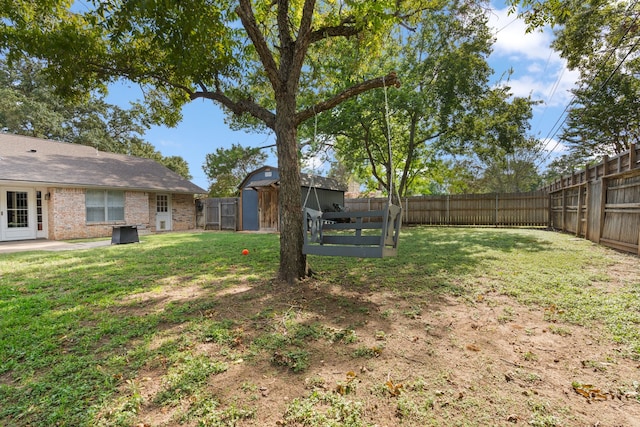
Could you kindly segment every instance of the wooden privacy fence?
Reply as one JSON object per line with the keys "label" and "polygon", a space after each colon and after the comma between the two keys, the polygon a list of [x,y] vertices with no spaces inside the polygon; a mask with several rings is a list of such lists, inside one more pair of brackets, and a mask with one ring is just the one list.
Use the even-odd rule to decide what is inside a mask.
{"label": "wooden privacy fence", "polygon": [[[527,193],[420,196],[402,198],[403,218],[403,224],[424,225],[495,226],[515,226],[548,227],[549,223],[549,197],[546,191]],[[383,209],[387,202],[387,198],[361,198],[359,199],[345,199],[345,206],[348,210],[355,211],[378,210]]]}
{"label": "wooden privacy fence", "polygon": [[201,199],[201,203],[203,204],[202,215],[202,221],[205,230],[237,230],[238,202],[238,198],[233,197],[231,198],[213,198]]}
{"label": "wooden privacy fence", "polygon": [[550,223],[553,228],[565,231],[601,244],[640,255],[640,165],[638,161],[640,150],[633,144],[629,150],[613,158],[606,157],[599,164],[585,167],[583,171],[559,179],[546,188],[550,193],[551,203]]}
{"label": "wooden privacy fence", "polygon": [[[403,223],[408,225],[505,226],[549,227],[584,237],[594,242],[640,255],[640,153],[640,149],[632,144],[629,150],[615,157],[606,157],[598,165],[587,165],[584,170],[561,178],[537,192],[525,193],[464,195],[418,196],[402,199]],[[204,229],[237,230],[238,206],[237,198],[203,199],[203,210],[198,215],[198,224],[204,223]],[[345,199],[345,207],[351,211],[384,210],[387,198],[360,198],[356,199]]]}

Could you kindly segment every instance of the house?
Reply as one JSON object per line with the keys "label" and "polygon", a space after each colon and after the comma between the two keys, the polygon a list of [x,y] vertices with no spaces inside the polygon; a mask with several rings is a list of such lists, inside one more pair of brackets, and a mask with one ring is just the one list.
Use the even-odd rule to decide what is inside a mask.
{"label": "house", "polygon": [[196,212],[194,195],[207,192],[153,160],[99,151],[93,147],[0,133],[0,241],[33,239],[40,238],[56,240],[110,236],[115,225],[134,225],[150,232],[194,229]]}
{"label": "house", "polygon": [[[279,215],[278,198],[280,179],[278,169],[270,166],[264,166],[248,174],[239,186],[240,194],[240,230],[265,231],[279,231]],[[302,192],[302,205],[313,209],[326,211],[335,210],[334,204],[344,206],[344,195],[346,188],[333,179],[314,175],[301,174]]]}

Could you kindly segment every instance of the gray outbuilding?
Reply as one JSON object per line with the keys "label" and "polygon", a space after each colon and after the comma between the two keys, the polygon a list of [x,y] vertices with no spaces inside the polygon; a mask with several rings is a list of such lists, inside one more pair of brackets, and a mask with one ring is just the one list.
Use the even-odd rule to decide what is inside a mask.
{"label": "gray outbuilding", "polygon": [[[278,167],[264,166],[247,175],[239,187],[240,193],[240,229],[250,231],[280,231],[278,199],[280,180]],[[301,174],[302,192],[302,205],[316,210],[327,211],[334,211],[340,207],[344,206],[344,194],[347,188],[334,179],[315,175]]]}

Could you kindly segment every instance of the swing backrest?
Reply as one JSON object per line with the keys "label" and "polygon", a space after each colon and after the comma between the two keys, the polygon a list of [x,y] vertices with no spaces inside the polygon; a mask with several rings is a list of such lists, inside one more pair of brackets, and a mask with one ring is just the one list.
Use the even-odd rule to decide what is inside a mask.
{"label": "swing backrest", "polygon": [[342,256],[375,257],[395,256],[397,252],[398,239],[401,225],[401,208],[390,203],[382,210],[373,211],[327,212],[323,213],[315,210],[305,208],[304,217],[304,243],[303,252],[307,254]]}

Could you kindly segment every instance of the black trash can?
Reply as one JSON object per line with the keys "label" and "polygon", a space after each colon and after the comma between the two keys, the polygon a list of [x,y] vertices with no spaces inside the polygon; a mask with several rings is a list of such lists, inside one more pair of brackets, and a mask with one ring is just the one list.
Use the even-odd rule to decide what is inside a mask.
{"label": "black trash can", "polygon": [[112,230],[112,237],[111,244],[118,244],[135,243],[139,242],[138,231],[137,226],[133,225],[123,225],[121,226],[114,226]]}

